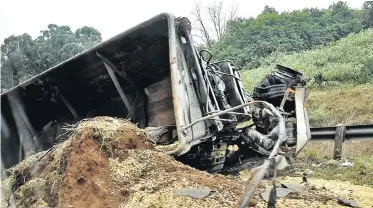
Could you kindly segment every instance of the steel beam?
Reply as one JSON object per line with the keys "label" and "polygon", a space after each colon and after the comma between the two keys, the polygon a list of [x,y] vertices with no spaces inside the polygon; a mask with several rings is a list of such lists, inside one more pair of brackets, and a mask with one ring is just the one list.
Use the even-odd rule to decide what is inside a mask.
{"label": "steel beam", "polygon": [[70,111],[74,117],[77,122],[79,120],[79,116],[77,112],[74,108],[60,92],[59,95],[62,100]]}
{"label": "steel beam", "polygon": [[121,87],[119,82],[116,76],[115,75],[114,71],[110,65],[106,63],[104,59],[103,60],[102,57],[97,51],[97,56],[98,56],[102,59],[104,64],[118,92],[128,111],[130,117],[131,116],[132,116],[134,112],[133,111],[132,107],[129,102],[129,101],[123,91],[122,87]]}
{"label": "steel beam", "polygon": [[29,119],[24,109],[18,100],[18,96],[16,97],[10,98],[10,100],[14,102],[15,105],[14,105],[17,110],[21,116],[27,127],[31,133],[34,139],[35,138],[37,137],[37,133],[34,128]]}
{"label": "steel beam", "polygon": [[96,52],[97,56],[101,58],[103,62],[110,66],[110,68],[114,70],[116,72],[121,76],[134,87],[138,90],[139,88],[134,82],[131,78],[130,79],[126,73],[119,70],[117,68],[110,60],[98,52]]}

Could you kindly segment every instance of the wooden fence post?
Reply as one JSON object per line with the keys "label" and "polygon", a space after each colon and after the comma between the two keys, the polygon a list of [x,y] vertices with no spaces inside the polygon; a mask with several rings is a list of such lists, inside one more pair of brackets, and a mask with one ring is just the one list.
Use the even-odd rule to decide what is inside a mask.
{"label": "wooden fence post", "polygon": [[337,160],[341,159],[342,151],[342,145],[344,141],[345,137],[345,133],[346,127],[342,124],[340,124],[336,126],[335,142],[334,149],[334,159]]}

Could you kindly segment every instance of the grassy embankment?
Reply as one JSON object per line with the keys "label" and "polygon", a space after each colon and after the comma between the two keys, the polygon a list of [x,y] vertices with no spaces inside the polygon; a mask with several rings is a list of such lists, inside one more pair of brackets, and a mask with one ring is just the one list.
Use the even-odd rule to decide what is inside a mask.
{"label": "grassy embankment", "polygon": [[[358,124],[369,124],[373,123],[373,30],[367,30],[356,34],[352,34],[330,45],[299,53],[287,55],[285,54],[274,54],[263,60],[263,67],[251,70],[247,70],[243,71],[243,81],[248,91],[251,92],[253,87],[269,72],[274,69],[274,64],[279,64],[287,66],[303,72],[310,88],[309,103],[309,110],[311,126],[333,126],[339,124],[351,125]],[[314,177],[318,177],[330,179],[348,180],[357,184],[365,184],[373,186],[373,141],[348,141],[343,144],[343,149],[342,156],[347,157],[354,163],[354,167],[341,167],[337,165],[325,165],[318,168],[312,168],[311,164],[324,162],[332,158],[334,142],[310,142],[299,156],[299,163],[298,168],[302,169],[307,168],[314,169]],[[325,81],[320,86],[314,83],[313,76],[321,72]]]}

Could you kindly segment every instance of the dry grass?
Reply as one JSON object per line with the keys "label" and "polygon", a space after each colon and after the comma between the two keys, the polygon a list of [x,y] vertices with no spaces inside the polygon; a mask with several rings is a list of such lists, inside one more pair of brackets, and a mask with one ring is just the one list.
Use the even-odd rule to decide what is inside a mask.
{"label": "dry grass", "polygon": [[113,156],[112,147],[112,143],[127,129],[133,130],[138,135],[146,136],[146,132],[142,129],[139,129],[136,124],[132,123],[128,120],[123,119],[119,118],[107,117],[96,117],[92,119],[85,119],[71,126],[65,128],[73,133],[71,135],[77,134],[82,132],[86,129],[92,129],[95,131],[94,136],[97,140],[98,139],[102,150],[106,152],[109,157]]}
{"label": "dry grass", "polygon": [[67,129],[76,133],[82,132],[83,130],[88,129],[93,129],[98,133],[97,137],[101,137],[102,141],[111,141],[117,139],[120,134],[122,134],[125,129],[129,129],[133,130],[139,135],[146,135],[145,131],[137,127],[136,124],[132,123],[128,120],[118,118],[106,117],[96,117],[92,119],[85,119],[72,126],[67,128]]}
{"label": "dry grass", "polygon": [[[310,141],[306,146],[304,150],[300,153],[299,158],[306,158],[309,160],[316,162],[332,159],[333,155],[334,147],[334,141]],[[368,141],[355,140],[351,141],[345,141],[343,144],[342,153],[342,157],[352,158],[363,155],[373,155],[373,141]]]}
{"label": "dry grass", "polygon": [[310,89],[309,102],[310,107],[309,110],[311,126],[315,127],[320,126],[334,126],[338,124],[353,125],[373,123],[373,85],[361,85],[357,86],[348,86],[319,89]]}
{"label": "dry grass", "polygon": [[[354,163],[354,167],[342,167],[339,165],[327,164],[327,161],[333,158],[334,142],[332,141],[323,141],[318,142],[310,142],[300,154],[298,162],[296,166],[299,169],[311,169],[315,171],[313,176],[330,180],[335,179],[345,181],[349,181],[355,184],[373,186],[373,141],[348,141],[344,142],[342,150],[342,161],[347,158]],[[312,162],[317,164],[324,163],[320,168],[312,167]]]}
{"label": "dry grass", "polygon": [[[309,110],[311,126],[334,126],[338,124],[352,125],[367,124],[373,123],[373,85],[360,85],[358,86],[350,86],[315,89],[311,90],[309,98],[310,109]],[[333,158],[334,146],[334,141],[311,141],[300,154],[298,168],[303,169],[313,169],[316,173],[312,176],[327,179],[336,179],[346,181],[350,181],[356,184],[365,184],[373,187],[373,141],[348,141],[344,142],[342,150],[342,160],[347,157],[354,163],[354,167],[342,167],[339,165],[322,165],[320,168],[312,167],[312,163],[323,163]]]}

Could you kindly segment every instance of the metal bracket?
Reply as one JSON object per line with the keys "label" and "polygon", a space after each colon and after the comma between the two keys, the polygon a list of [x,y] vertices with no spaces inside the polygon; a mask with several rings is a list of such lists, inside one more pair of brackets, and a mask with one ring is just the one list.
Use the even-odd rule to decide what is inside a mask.
{"label": "metal bracket", "polygon": [[117,68],[111,61],[104,56],[98,52],[96,52],[97,56],[101,58],[103,62],[107,64],[107,65],[111,67],[110,68],[116,72],[132,85],[137,91],[139,88],[134,82],[126,73],[119,70]]}
{"label": "metal bracket", "polygon": [[26,125],[30,131],[34,139],[35,138],[37,137],[37,133],[33,127],[25,111],[20,103],[17,99],[17,98],[12,99],[12,98],[9,97],[9,100],[13,101],[15,104],[15,106],[17,110],[21,116],[24,121]]}
{"label": "metal bracket", "polygon": [[101,58],[115,86],[119,94],[127,109],[129,113],[129,117],[133,115],[134,112],[133,111],[132,107],[129,102],[126,96],[123,91],[122,87],[121,87],[119,82],[115,75],[113,68],[105,61],[109,61],[104,57],[100,54],[101,53],[96,52],[97,56]]}
{"label": "metal bracket", "polygon": [[59,93],[59,95],[62,100],[70,111],[74,117],[77,122],[79,119],[78,113],[77,112],[73,107],[61,93]]}
{"label": "metal bracket", "polygon": [[307,103],[307,88],[303,87],[296,87],[295,99],[296,111],[297,132],[296,156],[301,151],[306,144],[311,138],[310,129],[307,110],[306,111]]}
{"label": "metal bracket", "polygon": [[287,88],[286,92],[283,98],[279,107],[279,110],[282,112],[284,112],[284,109],[283,108],[285,104],[286,100],[287,100],[290,93],[295,94],[295,91],[290,88]]}

